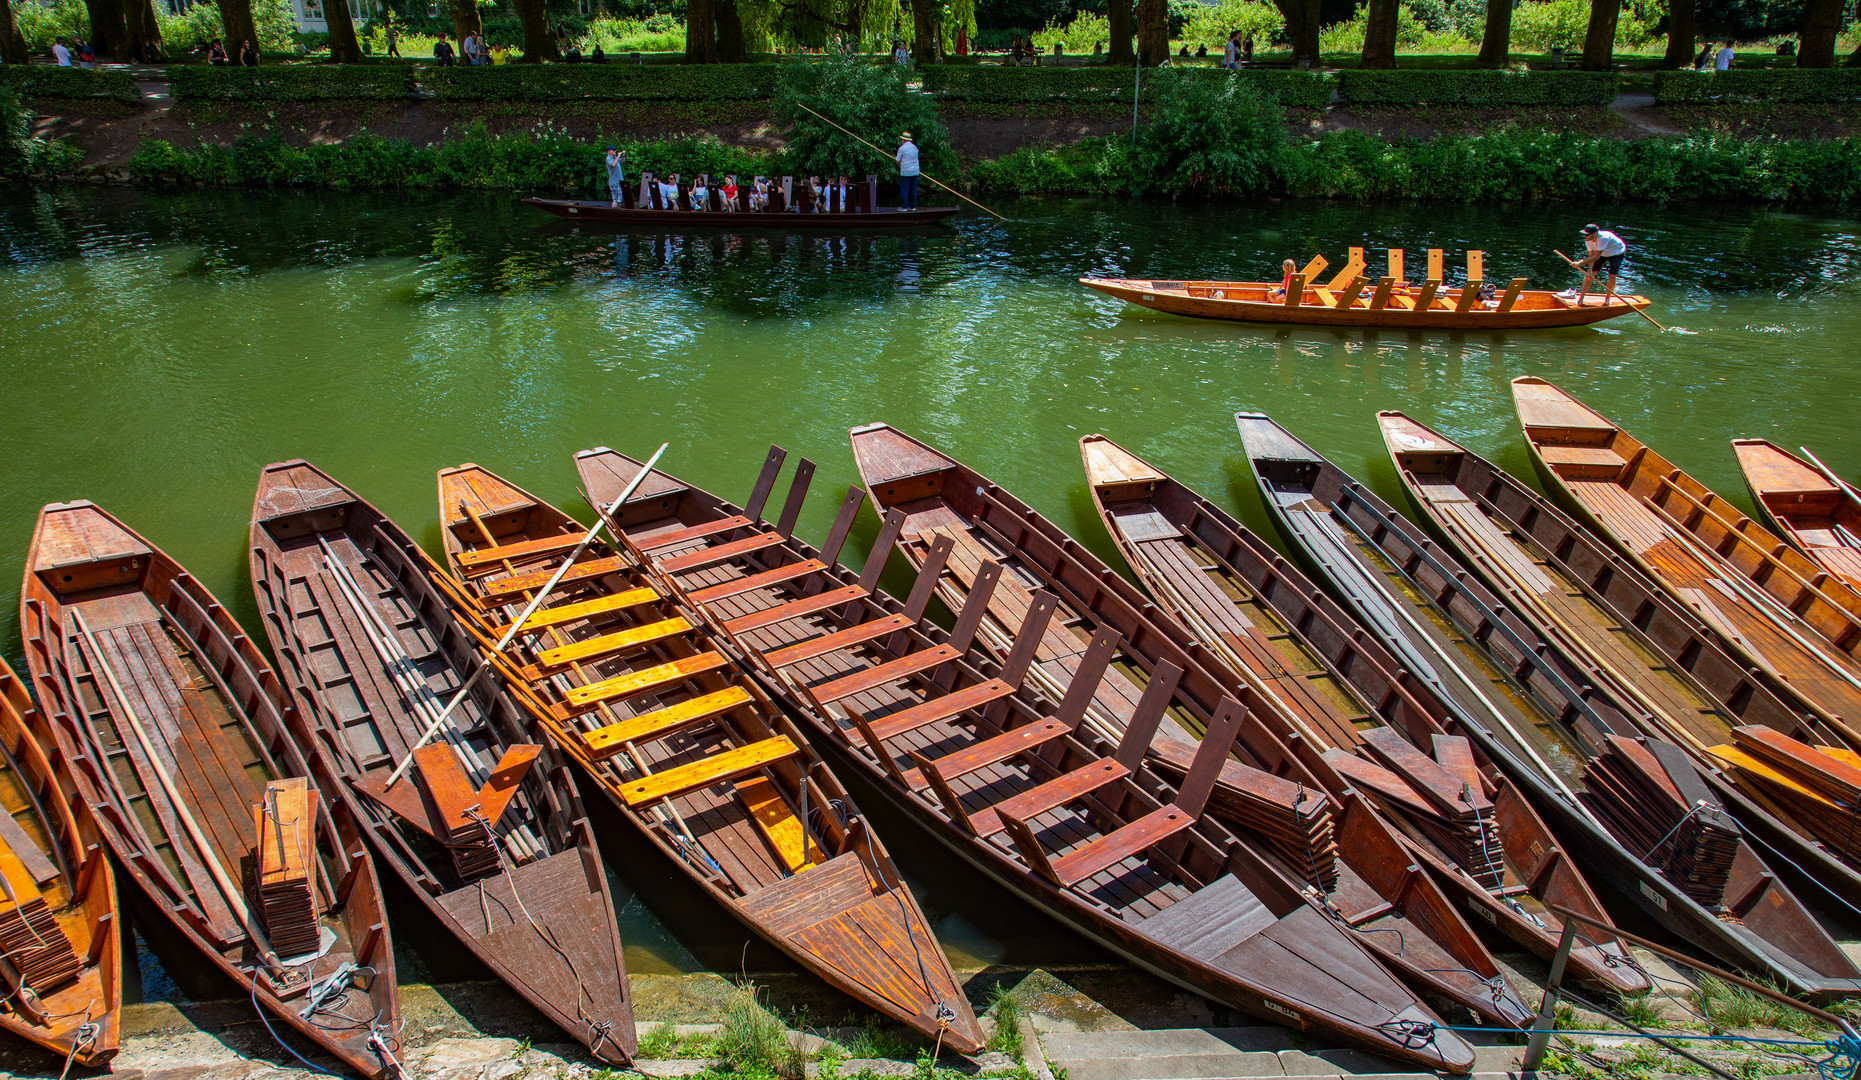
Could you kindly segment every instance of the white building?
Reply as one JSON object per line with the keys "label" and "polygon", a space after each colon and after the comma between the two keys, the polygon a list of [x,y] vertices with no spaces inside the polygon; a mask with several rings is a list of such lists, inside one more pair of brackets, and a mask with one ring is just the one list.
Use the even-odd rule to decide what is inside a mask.
{"label": "white building", "polygon": [[[325,4],[342,0],[290,0],[298,31],[308,33],[327,32],[328,27],[325,15]],[[381,9],[380,0],[347,0],[351,17],[358,28],[367,20],[374,17]]]}

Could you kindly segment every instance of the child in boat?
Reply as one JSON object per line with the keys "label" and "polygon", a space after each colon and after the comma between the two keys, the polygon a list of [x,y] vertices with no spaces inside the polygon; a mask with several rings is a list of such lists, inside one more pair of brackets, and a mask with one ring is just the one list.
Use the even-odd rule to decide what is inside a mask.
{"label": "child in boat", "polygon": [[679,174],[673,174],[668,178],[661,179],[659,187],[662,202],[665,208],[671,210],[683,209],[680,203],[679,192]]}
{"label": "child in boat", "polygon": [[751,211],[759,212],[768,210],[768,182],[766,177],[758,176],[754,178],[750,196],[750,207]]}
{"label": "child in boat", "polygon": [[826,190],[819,175],[811,175],[807,181],[811,212],[819,213],[826,211]]}
{"label": "child in boat", "polygon": [[739,211],[737,178],[734,173],[725,177],[721,192],[725,212],[735,212]]}
{"label": "child in boat", "polygon": [[1283,298],[1287,295],[1287,291],[1290,287],[1292,278],[1296,272],[1296,262],[1289,258],[1282,261],[1282,281],[1279,287],[1269,294],[1275,298]]}
{"label": "child in boat", "polygon": [[698,174],[694,179],[691,191],[691,210],[700,212],[709,210],[709,186],[707,174]]}

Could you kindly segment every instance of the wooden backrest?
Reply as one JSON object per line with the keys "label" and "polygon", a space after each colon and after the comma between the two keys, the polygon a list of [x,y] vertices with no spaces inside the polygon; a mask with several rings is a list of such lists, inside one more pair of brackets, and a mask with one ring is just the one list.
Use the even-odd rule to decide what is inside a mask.
{"label": "wooden backrest", "polygon": [[1506,312],[1512,309],[1527,282],[1525,277],[1511,279],[1496,309],[1499,312]]}
{"label": "wooden backrest", "polygon": [[1285,306],[1296,307],[1300,305],[1307,278],[1302,273],[1293,275],[1288,284],[1284,301]]}
{"label": "wooden backrest", "polygon": [[1427,279],[1438,281],[1443,278],[1443,250],[1436,248],[1430,248],[1427,254]]}
{"label": "wooden backrest", "polygon": [[1299,273],[1306,281],[1314,281],[1330,263],[1321,255],[1315,255]]}
{"label": "wooden backrest", "polygon": [[860,212],[871,213],[876,212],[878,204],[878,177],[874,174],[868,174],[860,189]]}
{"label": "wooden backrest", "polygon": [[1483,281],[1483,251],[1475,249],[1467,251],[1467,280],[1470,285]]}
{"label": "wooden backrest", "polygon": [[1365,266],[1362,247],[1352,247],[1350,251],[1350,255],[1345,266],[1337,273],[1325,287],[1335,290],[1355,277],[1360,276]]}
{"label": "wooden backrest", "polygon": [[1404,251],[1399,248],[1390,248],[1387,253],[1388,263],[1387,276],[1398,281],[1404,280]]}

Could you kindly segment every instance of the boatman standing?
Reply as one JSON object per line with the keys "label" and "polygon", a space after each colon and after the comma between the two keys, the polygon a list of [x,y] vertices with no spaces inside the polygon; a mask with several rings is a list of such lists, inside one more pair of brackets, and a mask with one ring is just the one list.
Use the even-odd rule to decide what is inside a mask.
{"label": "boatman standing", "polygon": [[1584,306],[1588,290],[1598,275],[1607,272],[1608,282],[1604,298],[1606,307],[1615,294],[1617,279],[1626,251],[1625,241],[1611,231],[1601,229],[1596,223],[1584,225],[1582,231],[1586,247],[1586,256],[1579,264],[1586,273],[1577,295],[1578,306]]}
{"label": "boatman standing", "polygon": [[913,142],[911,133],[907,131],[900,135],[901,143],[895,155],[900,174],[900,210],[915,210],[917,203],[917,190],[920,171],[918,149]]}
{"label": "boatman standing", "polygon": [[611,205],[617,208],[622,205],[624,186],[624,153],[619,151],[615,146],[609,145],[606,149],[606,156],[605,160],[608,184],[611,197]]}

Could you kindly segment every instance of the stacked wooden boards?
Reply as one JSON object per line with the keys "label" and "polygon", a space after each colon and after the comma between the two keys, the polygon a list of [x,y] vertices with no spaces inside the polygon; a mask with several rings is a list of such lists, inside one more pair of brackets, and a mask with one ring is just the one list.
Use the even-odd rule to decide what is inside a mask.
{"label": "stacked wooden boards", "polygon": [[623,1062],[633,1055],[635,1035],[621,948],[606,876],[570,776],[551,750],[527,742],[528,717],[510,698],[496,673],[482,673],[474,639],[457,623],[445,597],[428,578],[428,557],[396,525],[356,494],[302,460],[269,465],[261,473],[250,526],[251,571],[258,608],[294,703],[294,735],[331,774],[321,791],[353,812],[379,856],[409,888],[428,914],[514,990],[604,1061]]}
{"label": "stacked wooden boards", "polygon": [[1861,501],[1853,487],[1812,460],[1806,460],[1764,440],[1740,439],[1731,443],[1753,500],[1771,528],[1837,580],[1852,589],[1861,590]]}
{"label": "stacked wooden boards", "polygon": [[1861,757],[1846,748],[1806,744],[1767,727],[1749,726],[1733,729],[1730,743],[1711,747],[1708,752],[1736,775],[1741,783],[1782,808],[1790,819],[1818,839],[1832,853],[1850,865],[1861,864]]}
{"label": "stacked wooden boards", "polygon": [[121,997],[121,934],[114,875],[88,804],[74,793],[68,764],[48,720],[35,705],[25,683],[0,660],[0,873],[7,887],[0,901],[0,951],[4,956],[0,1028],[87,1068],[106,1065],[117,1051]]}
{"label": "stacked wooden boards", "polygon": [[[1379,642],[1377,637],[1239,522],[1155,466],[1099,434],[1080,440],[1085,474],[1101,519],[1138,577],[1160,604],[1185,642],[1203,643],[1235,677],[1253,681],[1279,699],[1291,724],[1318,746],[1339,780],[1370,795],[1408,832],[1415,851],[1469,910],[1542,957],[1554,954],[1563,923],[1551,903],[1608,921],[1599,902],[1518,789],[1493,762],[1511,755],[1478,730],[1479,749],[1462,734],[1461,716]],[[1629,964],[1619,943],[1605,940],[1572,951],[1573,974],[1621,992],[1646,988],[1646,980]]]}
{"label": "stacked wooden boards", "polygon": [[[1063,531],[988,479],[898,430],[877,423],[852,430],[850,438],[868,493],[889,518],[886,535],[915,566],[927,566],[932,544],[947,537],[951,546],[947,572],[934,585],[948,608],[961,611],[986,561],[1003,565],[1003,579],[991,592],[982,643],[1001,656],[1009,654],[998,642],[1027,613],[1033,589],[1052,593],[1058,607],[1038,624],[1029,676],[1066,694],[1083,659],[1086,635],[1109,631],[1120,637],[1121,664],[1097,683],[1086,717],[1110,741],[1121,740],[1147,687],[1164,671],[1178,672],[1165,739],[1150,742],[1149,752],[1163,770],[1187,770],[1188,729],[1206,730],[1224,698],[1234,698],[1248,718],[1233,749],[1243,763],[1327,792],[1339,786],[1314,740],[1290,727],[1276,701],[1261,688],[1215,672],[1219,662],[1151,620],[1148,600]],[[1367,933],[1366,941],[1407,978],[1500,1023],[1522,1024],[1530,1013],[1506,984],[1494,960],[1431,875],[1390,875],[1387,860],[1409,861],[1399,837],[1367,803],[1351,798],[1341,803],[1338,885],[1328,894],[1340,917],[1402,927],[1402,935]],[[889,526],[893,510],[900,514],[897,528]]]}
{"label": "stacked wooden boards", "polygon": [[[1227,768],[1219,749],[1248,718],[1232,700],[1220,711],[1215,750],[1195,755],[1180,786],[1151,771],[1144,746],[1175,700],[1176,669],[1166,668],[1148,684],[1124,740],[1103,740],[1083,719],[1120,640],[1100,629],[1078,661],[1082,675],[1058,699],[1041,694],[1029,676],[1055,598],[1034,591],[999,663],[976,646],[991,592],[1007,581],[1001,564],[989,559],[978,571],[984,584],[947,634],[923,615],[955,545],[941,541],[903,604],[876,586],[903,515],[889,514],[880,546],[859,576],[840,567],[837,557],[864,497],[851,490],[820,550],[792,535],[813,466],[805,460],[775,525],[760,518],[783,457],[775,450],[744,509],[658,473],[613,515],[623,533],[645,535],[675,529],[708,534],[693,551],[654,560],[667,579],[756,660],[765,682],[782,695],[845,766],[858,770],[966,861],[1147,971],[1244,1011],[1430,1068],[1466,1071],[1472,1052],[1379,966],[1365,939],[1327,918],[1287,874],[1203,812]],[[612,500],[640,465],[604,448],[577,457],[591,499]]]}
{"label": "stacked wooden boards", "polygon": [[[659,517],[657,528],[620,531],[622,548],[593,542],[562,575],[568,585],[550,594],[498,662],[537,721],[665,858],[751,930],[840,991],[963,1053],[979,1052],[983,1033],[927,921],[853,801],[780,709],[724,656],[725,643],[675,582],[723,562],[703,541],[735,530]],[[567,515],[482,467],[468,464],[438,474],[443,542],[464,613],[491,649],[588,531]]]}
{"label": "stacked wooden boards", "polygon": [[306,953],[282,954],[269,939],[272,929],[251,905],[247,873],[260,843],[254,810],[265,803],[269,781],[316,775],[285,729],[289,710],[275,674],[220,604],[173,560],[95,505],[78,502],[45,506],[35,528],[22,590],[22,628],[31,675],[58,734],[59,751],[71,764],[74,795],[88,803],[111,850],[155,906],[220,972],[293,1029],[358,1073],[383,1078],[399,1072],[390,1049],[399,1027],[393,950],[371,862],[352,818],[324,814],[317,823],[314,947]]}

